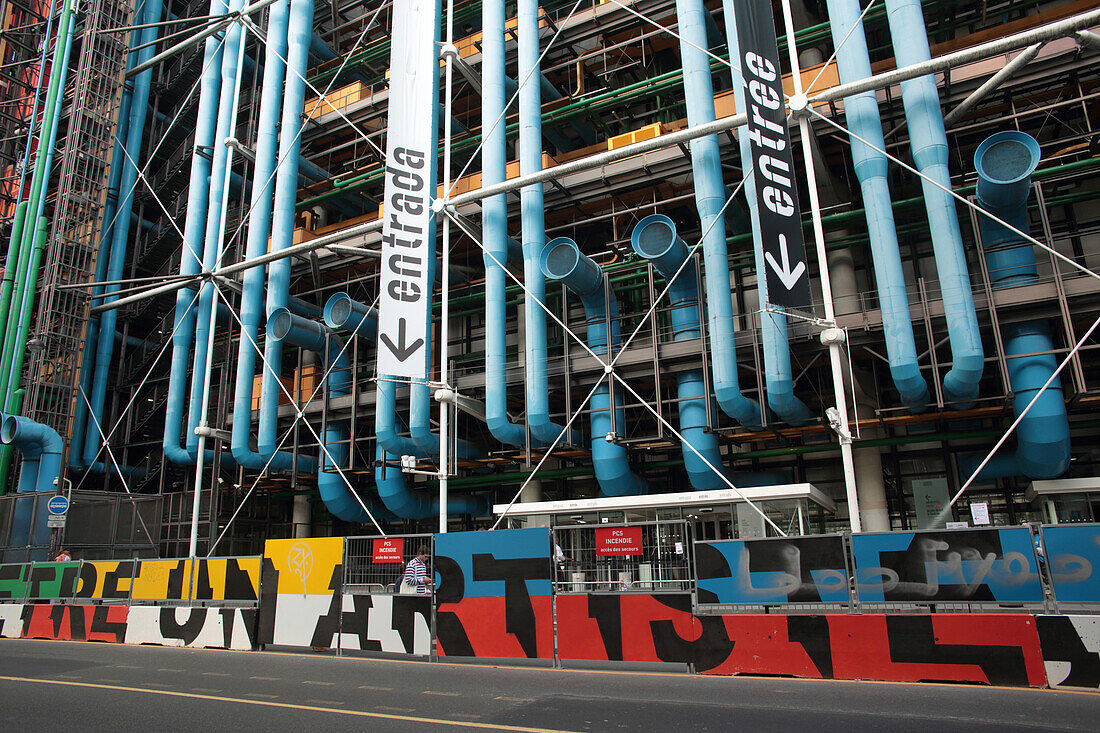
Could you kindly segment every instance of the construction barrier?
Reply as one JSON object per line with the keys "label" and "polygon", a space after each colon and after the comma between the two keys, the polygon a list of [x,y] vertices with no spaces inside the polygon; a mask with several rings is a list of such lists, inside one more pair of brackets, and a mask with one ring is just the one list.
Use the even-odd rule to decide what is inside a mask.
{"label": "construction barrier", "polygon": [[[669,589],[653,579],[583,591],[554,564],[554,542],[547,528],[376,538],[321,538],[267,541],[263,557],[14,564],[0,566],[0,637],[93,641],[249,650],[274,646],[402,655],[676,664],[710,675],[766,674],[813,678],[930,681],[1100,689],[1100,615],[1050,613],[1059,598],[1087,611],[1099,599],[1090,569],[1100,561],[1100,526],[1045,527],[1038,555],[1028,528],[708,541],[693,544],[693,591]],[[400,576],[419,547],[435,549],[427,569],[434,582],[430,593],[400,593]],[[901,603],[915,598],[902,614],[858,612],[879,604]],[[639,548],[639,563],[655,562]]]}

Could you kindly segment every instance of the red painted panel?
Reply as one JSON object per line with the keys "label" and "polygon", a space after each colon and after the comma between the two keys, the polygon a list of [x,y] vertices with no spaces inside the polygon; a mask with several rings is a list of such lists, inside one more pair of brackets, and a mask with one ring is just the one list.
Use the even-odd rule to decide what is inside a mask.
{"label": "red painted panel", "polygon": [[788,617],[777,615],[726,615],[722,618],[728,637],[733,643],[733,650],[723,663],[708,670],[699,670],[703,673],[729,675],[746,674],[788,675],[811,678],[824,678],[828,673],[818,669],[803,643],[791,641],[788,632]]}
{"label": "red painted panel", "polygon": [[589,615],[588,595],[558,595],[556,599],[559,657],[563,659],[586,660],[609,660],[608,652],[604,644],[597,621]]}
{"label": "red painted panel", "polygon": [[[506,616],[505,597],[467,597],[456,603],[440,603],[437,609],[438,614],[451,613],[457,618],[470,643],[474,657],[528,658],[516,635],[510,631]],[[533,613],[535,629],[536,658],[553,658],[553,625],[551,596],[531,596],[530,600]],[[445,641],[440,637],[439,652],[442,657],[446,655]]]}
{"label": "red painted panel", "polygon": [[832,615],[828,617],[835,677],[839,679],[871,679],[901,681],[933,681],[974,682],[998,685],[1044,685],[1045,679],[1034,618],[1028,615],[1006,614],[953,614],[918,616],[888,616],[876,615]]}
{"label": "red painted panel", "polygon": [[659,624],[662,621],[670,621],[675,638],[666,635],[660,640],[676,642],[676,636],[689,644],[697,640],[700,634],[700,627],[694,616],[689,612],[681,611],[661,603],[653,595],[622,595],[621,599],[622,619],[622,660],[627,661],[681,661],[661,658],[657,651],[654,622],[658,622],[659,628],[667,628],[667,624]]}
{"label": "red painted panel", "polygon": [[121,643],[125,636],[125,627],[129,609],[125,606],[35,604],[24,607],[24,638],[101,641],[116,643]]}

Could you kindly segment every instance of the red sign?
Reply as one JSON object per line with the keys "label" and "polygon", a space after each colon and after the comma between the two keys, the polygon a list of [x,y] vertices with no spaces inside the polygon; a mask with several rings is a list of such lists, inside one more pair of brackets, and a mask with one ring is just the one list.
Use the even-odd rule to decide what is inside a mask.
{"label": "red sign", "polygon": [[642,555],[642,527],[623,527],[621,528],[595,528],[596,550],[598,556],[633,555]]}
{"label": "red sign", "polygon": [[398,538],[394,539],[373,539],[373,562],[378,563],[398,563],[403,562],[403,538]]}

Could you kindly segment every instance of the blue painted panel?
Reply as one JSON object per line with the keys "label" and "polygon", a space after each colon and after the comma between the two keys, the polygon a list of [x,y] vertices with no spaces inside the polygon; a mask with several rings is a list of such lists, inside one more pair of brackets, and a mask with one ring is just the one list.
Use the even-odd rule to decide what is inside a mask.
{"label": "blue painted panel", "polygon": [[1056,599],[1063,602],[1100,602],[1100,524],[1082,525],[1059,525],[1043,527],[1042,536]]}
{"label": "blue painted panel", "polygon": [[999,528],[853,535],[852,539],[856,584],[860,600],[866,602],[899,601],[941,601],[1042,602],[1043,595],[1034,548],[1028,527]]}
{"label": "blue painted panel", "polygon": [[[551,592],[550,536],[548,528],[523,529],[448,533],[435,535],[435,550],[434,567],[436,571],[437,594],[448,598],[505,597],[505,582],[525,581],[528,596],[548,596]],[[463,583],[463,589],[447,587],[448,583]]]}
{"label": "blue painted panel", "polygon": [[700,603],[760,604],[765,603],[847,603],[849,598],[843,539],[838,535],[701,542],[695,545],[699,598]]}

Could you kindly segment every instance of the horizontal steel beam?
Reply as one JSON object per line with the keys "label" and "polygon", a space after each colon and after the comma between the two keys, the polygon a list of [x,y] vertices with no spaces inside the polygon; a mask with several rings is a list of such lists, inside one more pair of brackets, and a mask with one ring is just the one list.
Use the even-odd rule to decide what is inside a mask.
{"label": "horizontal steel beam", "polygon": [[[1080,31],[1100,24],[1100,8],[1036,28],[931,59],[925,62],[882,73],[858,81],[832,87],[808,98],[807,103],[812,106],[828,103],[859,93],[889,87],[905,81],[1052,40],[1073,35]],[[455,208],[499,194],[596,168],[624,159],[672,146],[687,143],[697,138],[732,130],[747,123],[746,115],[738,114],[565,163],[459,195],[447,200],[447,205]],[[162,285],[93,307],[91,313],[99,313],[180,289],[212,276],[228,276],[284,258],[302,255],[348,239],[381,230],[384,222],[380,219],[352,227],[306,242],[216,269],[192,280]],[[274,0],[261,0],[245,10],[268,4]]]}

